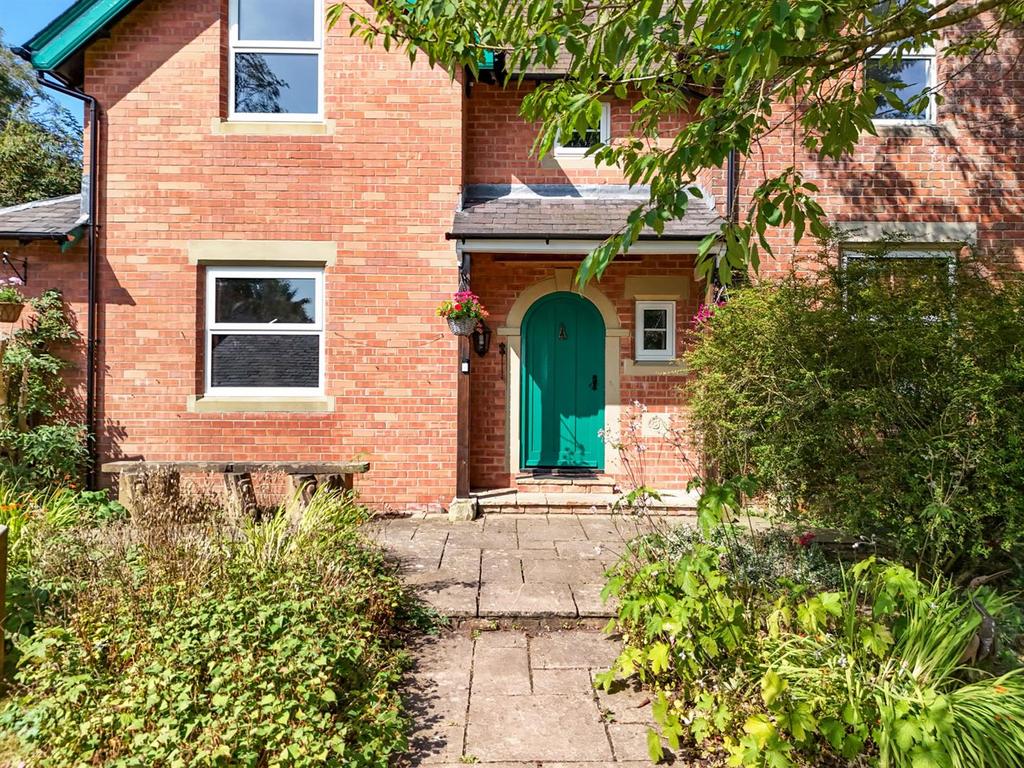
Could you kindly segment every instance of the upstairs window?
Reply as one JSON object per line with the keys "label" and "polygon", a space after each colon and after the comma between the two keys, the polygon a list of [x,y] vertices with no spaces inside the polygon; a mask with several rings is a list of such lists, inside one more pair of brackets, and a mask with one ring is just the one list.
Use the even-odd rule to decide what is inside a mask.
{"label": "upstairs window", "polygon": [[636,341],[635,360],[640,361],[671,361],[675,359],[675,313],[676,305],[674,301],[637,301],[636,306]]}
{"label": "upstairs window", "polygon": [[229,118],[272,120],[321,119],[323,114],[323,0],[230,0]]}
{"label": "upstairs window", "polygon": [[574,131],[569,137],[559,138],[556,142],[554,150],[555,156],[583,156],[591,147],[601,144],[606,144],[610,141],[611,133],[611,112],[609,103],[603,103],[598,127],[588,129],[584,134]]}
{"label": "upstairs window", "polygon": [[212,395],[320,395],[323,390],[324,321],[323,316],[323,270],[317,268],[235,267],[207,268],[206,317],[206,392]]}
{"label": "upstairs window", "polygon": [[[936,84],[936,57],[934,47],[926,46],[904,52],[897,63],[893,57],[899,45],[882,47],[865,65],[865,78],[869,81],[887,86],[895,86],[893,90],[903,104],[893,104],[883,96],[876,96],[875,122],[882,123],[932,122],[935,118],[935,101],[933,95]],[[898,14],[903,6],[907,6],[906,0],[886,0],[876,5],[875,12],[880,15]]]}

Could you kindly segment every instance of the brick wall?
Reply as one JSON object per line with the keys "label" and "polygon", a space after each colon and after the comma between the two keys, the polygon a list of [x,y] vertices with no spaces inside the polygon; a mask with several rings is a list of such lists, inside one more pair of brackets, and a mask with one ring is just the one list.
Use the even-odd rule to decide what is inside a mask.
{"label": "brick wall", "polygon": [[[33,298],[52,288],[60,290],[66,303],[71,322],[82,338],[80,342],[56,351],[58,355],[70,363],[63,373],[69,389],[69,409],[65,415],[68,420],[81,422],[84,418],[85,342],[87,328],[87,248],[83,239],[62,254],[58,243],[48,240],[34,241],[24,245],[17,241],[0,240],[0,251],[6,251],[20,271],[22,259],[28,261],[28,281],[20,289],[27,298]],[[0,334],[6,335],[27,324],[31,317],[31,309],[27,305],[15,324],[0,323]],[[0,277],[6,278],[15,275],[9,268],[0,267]]]}
{"label": "brick wall", "polygon": [[[505,90],[496,85],[476,84],[465,103],[466,141],[465,175],[467,183],[562,184],[623,184],[624,180],[620,170],[604,166],[597,168],[591,158],[557,158],[550,155],[540,160],[531,152],[539,124],[528,123],[519,115],[522,98],[536,87],[531,81],[520,84],[511,83]],[[635,99],[610,101],[611,141],[628,136],[632,120],[630,111]],[[663,136],[672,136],[683,122],[684,116],[680,115],[678,120],[668,121],[661,127]]]}
{"label": "brick wall", "polygon": [[[86,87],[104,107],[103,208],[101,212],[101,452],[104,458],[370,460],[372,471],[356,483],[370,502],[398,507],[435,507],[450,500],[455,491],[456,397],[456,346],[432,310],[457,284],[454,248],[444,238],[457,203],[462,173],[460,85],[421,64],[411,69],[406,56],[368,49],[342,27],[329,33],[325,55],[325,116],[336,125],[333,136],[220,136],[212,125],[226,110],[226,1],[181,0],[172,4],[146,0],[87,52]],[[202,267],[188,265],[186,242],[209,239],[325,240],[338,242],[337,266],[326,271],[326,391],[337,400],[335,413],[190,414],[187,399],[202,392]]]}
{"label": "brick wall", "polygon": [[[761,180],[792,165],[820,187],[819,201],[836,224],[854,221],[929,222],[976,224],[979,250],[986,257],[1019,268],[1024,267],[1024,75],[1019,65],[1023,35],[1003,32],[998,50],[972,63],[945,58],[939,45],[937,78],[945,102],[937,107],[936,126],[879,126],[877,137],[864,136],[855,152],[838,162],[822,161],[802,147],[803,134],[787,119],[792,109],[781,105],[774,113],[783,126],[761,141],[742,165],[740,210],[744,211],[751,192]],[[762,273],[771,276],[804,267],[817,248],[809,237],[799,248],[794,248],[790,231],[776,232],[772,238],[777,258],[766,263]]]}

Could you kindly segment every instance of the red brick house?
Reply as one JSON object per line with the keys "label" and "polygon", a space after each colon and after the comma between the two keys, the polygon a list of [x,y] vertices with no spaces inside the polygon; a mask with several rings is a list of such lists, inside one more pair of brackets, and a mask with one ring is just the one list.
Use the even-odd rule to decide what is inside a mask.
{"label": "red brick house", "polygon": [[[478,489],[496,507],[515,502],[503,489],[544,491],[531,471],[554,467],[587,470],[599,488],[623,476],[615,455],[598,432],[618,433],[630,403],[643,402],[649,483],[683,489],[691,472],[661,436],[659,422],[681,415],[679,356],[705,289],[693,278],[693,253],[725,212],[726,169],[710,170],[703,181],[708,194],[660,236],[651,233],[580,295],[573,295],[572,273],[579,258],[613,231],[645,193],[583,156],[589,142],[614,141],[628,129],[629,103],[608,103],[599,131],[574,139],[541,162],[529,155],[535,129],[517,115],[523,92],[558,72],[531,73],[521,87],[449,79],[445,73],[362,44],[343,27],[325,30],[323,0],[80,0],[21,49],[45,78],[95,99],[97,118],[85,127],[97,160],[90,170],[92,258],[88,238],[63,251],[0,218],[0,244],[31,267],[29,290],[60,286],[90,330],[95,364],[82,383],[94,412],[97,459],[200,460],[369,460],[373,469],[357,483],[366,500],[395,508],[440,508]],[[906,250],[948,258],[966,242],[1019,263],[1022,258],[1024,157],[1019,117],[1024,98],[1018,39],[1007,39],[999,53],[984,57],[943,88],[946,102],[920,115],[879,114],[879,136],[865,139],[857,155],[840,164],[818,163],[791,129],[776,132],[737,168],[740,201],[763,174],[794,165],[821,186],[826,209],[867,241],[894,227],[908,236]],[[433,310],[462,285],[471,286],[491,312],[487,350],[453,337]],[[937,84],[954,69],[938,51],[907,62],[903,79],[921,88]],[[803,256],[782,238],[767,274],[789,269]],[[558,505],[540,495],[518,497],[540,509]]]}

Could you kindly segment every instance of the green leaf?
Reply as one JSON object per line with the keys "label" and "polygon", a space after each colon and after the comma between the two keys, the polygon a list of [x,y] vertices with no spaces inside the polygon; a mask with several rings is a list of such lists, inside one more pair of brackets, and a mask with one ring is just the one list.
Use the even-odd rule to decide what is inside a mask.
{"label": "green leaf", "polygon": [[782,678],[775,672],[770,670],[764,676],[761,681],[761,694],[766,706],[770,707],[788,686],[788,682]]}
{"label": "green leaf", "polygon": [[771,738],[775,735],[776,731],[775,727],[769,719],[762,715],[751,715],[746,721],[744,725],[744,731],[754,738],[759,747],[763,748]]}
{"label": "green leaf", "polygon": [[648,728],[646,736],[648,753],[651,760],[655,763],[660,763],[664,758],[664,751],[659,736],[655,730]]}

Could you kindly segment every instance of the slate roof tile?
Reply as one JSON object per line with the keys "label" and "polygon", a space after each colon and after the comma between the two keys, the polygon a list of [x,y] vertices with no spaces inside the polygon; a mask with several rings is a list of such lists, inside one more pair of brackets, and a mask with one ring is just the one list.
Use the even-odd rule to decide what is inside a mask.
{"label": "slate roof tile", "polygon": [[[576,237],[582,239],[602,239],[613,234],[624,225],[630,212],[643,202],[643,198],[632,195],[620,197],[606,196],[545,196],[541,190],[537,196],[520,196],[476,197],[469,193],[461,211],[456,212],[450,236],[454,238],[475,237]],[[662,237],[669,239],[700,239],[719,230],[721,219],[717,211],[702,200],[694,198],[684,219],[667,222]],[[653,238],[659,237],[652,229],[645,229],[640,237]]]}
{"label": "slate roof tile", "polygon": [[81,207],[81,195],[73,195],[64,197],[27,203],[0,209],[0,238],[11,238],[39,239],[66,235],[84,222]]}

